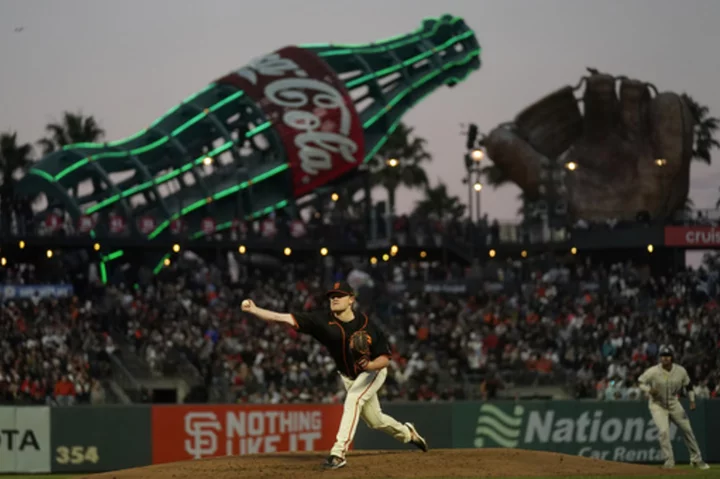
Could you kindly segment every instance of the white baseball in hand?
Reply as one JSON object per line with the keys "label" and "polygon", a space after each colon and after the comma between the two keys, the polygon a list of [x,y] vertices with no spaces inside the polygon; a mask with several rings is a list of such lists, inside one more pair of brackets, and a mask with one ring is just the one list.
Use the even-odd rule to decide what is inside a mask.
{"label": "white baseball in hand", "polygon": [[246,299],[247,300],[243,300],[241,304],[241,307],[243,311],[250,311],[253,307],[254,305],[252,300]]}

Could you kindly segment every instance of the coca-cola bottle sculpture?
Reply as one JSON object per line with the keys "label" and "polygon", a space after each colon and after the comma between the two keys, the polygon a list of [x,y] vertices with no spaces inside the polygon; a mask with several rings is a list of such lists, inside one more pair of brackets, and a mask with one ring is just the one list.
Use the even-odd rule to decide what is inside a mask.
{"label": "coca-cola bottle sculpture", "polygon": [[71,218],[76,229],[98,237],[124,232],[153,239],[184,231],[184,235],[196,237],[229,229],[237,218],[254,219],[286,206],[321,186],[355,173],[359,165],[374,156],[407,110],[441,85],[454,85],[480,66],[480,47],[472,31],[459,17],[445,16],[426,20],[416,32],[367,45],[317,44],[285,47],[220,78],[179,104],[145,129],[118,142],[73,144],[40,160],[19,183],[18,190],[33,197],[43,193],[49,202],[47,212],[58,211]]}

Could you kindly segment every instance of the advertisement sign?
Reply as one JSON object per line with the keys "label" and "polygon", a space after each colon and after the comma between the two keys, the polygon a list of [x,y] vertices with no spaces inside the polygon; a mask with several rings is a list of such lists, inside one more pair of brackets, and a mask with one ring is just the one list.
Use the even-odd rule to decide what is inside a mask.
{"label": "advertisement sign", "polygon": [[720,228],[708,226],[666,226],[664,232],[664,242],[666,246],[699,247],[713,248],[720,246]]}
{"label": "advertisement sign", "polygon": [[111,214],[109,217],[109,228],[111,233],[123,233],[126,228],[126,223],[125,218],[119,215],[115,214]]}
{"label": "advertisement sign", "polygon": [[[562,453],[620,462],[659,463],[664,461],[658,440],[658,431],[651,418],[646,401],[583,402],[579,401],[538,401],[518,403],[508,401],[504,402],[458,404],[454,412],[453,419],[454,447],[497,448],[514,448]],[[698,403],[698,409],[689,414],[697,439],[704,453],[705,416],[704,403]],[[689,457],[676,426],[671,424],[670,433],[677,462],[689,461]]]}
{"label": "advertisement sign", "polygon": [[462,295],[469,294],[474,294],[486,289],[481,281],[470,279],[461,280],[429,281],[424,281],[414,280],[402,282],[392,282],[387,285],[388,292],[398,294],[407,292],[414,293],[433,293],[456,294]]}
{"label": "advertisement sign", "polygon": [[45,226],[51,231],[55,231],[59,229],[62,224],[62,220],[61,220],[60,216],[53,214],[48,214],[45,219]]}
{"label": "advertisement sign", "polygon": [[57,285],[6,285],[0,286],[0,297],[5,300],[39,298],[61,298],[73,296],[74,291],[73,286],[68,284],[59,284]]}
{"label": "advertisement sign", "polygon": [[0,473],[46,473],[51,471],[50,464],[50,407],[0,407]]}
{"label": "advertisement sign", "polygon": [[95,220],[93,216],[87,215],[81,215],[77,221],[78,225],[78,231],[82,233],[87,233],[95,227]]}
{"label": "advertisement sign", "polygon": [[290,233],[293,238],[299,238],[305,236],[306,232],[306,228],[304,222],[296,219],[291,222],[290,227]]}
{"label": "advertisement sign", "polygon": [[217,405],[201,406],[152,406],[152,460],[153,464],[220,456],[230,456],[282,452],[311,451],[329,450],[333,445],[342,414],[342,405]]}
{"label": "advertisement sign", "polygon": [[170,229],[171,233],[175,234],[179,234],[183,232],[185,228],[185,223],[183,219],[181,218],[176,218],[170,222]]}
{"label": "advertisement sign", "polygon": [[142,406],[129,408],[110,406],[52,408],[50,419],[51,425],[51,456],[52,472],[73,473],[98,472],[144,466],[152,462],[151,425],[151,408]]}
{"label": "advertisement sign", "polygon": [[220,79],[216,83],[230,84],[242,90],[254,99],[273,124],[281,139],[292,171],[294,197],[301,196],[357,167],[364,159],[364,137],[363,128],[351,97],[344,84],[330,66],[313,52],[299,47],[289,46],[253,61],[248,65]]}
{"label": "advertisement sign", "polygon": [[138,230],[144,234],[148,234],[152,232],[156,227],[156,223],[155,219],[151,216],[145,215],[147,216],[140,217],[137,221]]}
{"label": "advertisement sign", "polygon": [[209,235],[215,232],[216,228],[216,226],[215,219],[211,217],[206,217],[201,220],[201,229],[205,234]]}
{"label": "advertisement sign", "polygon": [[[427,281],[413,280],[398,282],[388,282],[386,285],[387,292],[393,294],[402,294],[406,292],[415,293],[438,293],[450,295],[456,294],[458,295],[477,294],[481,292],[490,293],[499,293],[505,291],[511,291],[516,285],[512,282],[505,283],[495,280],[490,280],[482,278],[468,278],[466,279],[453,279],[433,281]],[[553,283],[557,288],[562,289],[570,287],[578,291],[597,291],[601,286],[597,283],[580,281],[571,283],[559,281],[555,281],[551,278],[545,278],[543,280]]]}

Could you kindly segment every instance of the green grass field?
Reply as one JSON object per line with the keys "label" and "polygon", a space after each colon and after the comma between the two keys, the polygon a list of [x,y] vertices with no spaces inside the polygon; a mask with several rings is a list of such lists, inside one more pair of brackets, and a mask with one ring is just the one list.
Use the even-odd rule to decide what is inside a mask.
{"label": "green grass field", "polygon": [[[601,476],[593,475],[591,476],[563,476],[541,477],[533,477],[532,479],[622,479],[653,479],[658,477],[653,475],[643,476]],[[0,479],[72,479],[85,476],[69,475],[0,475]],[[677,476],[680,477],[710,479],[720,479],[720,466],[716,465],[708,471],[688,471],[690,473]],[[502,478],[505,479],[524,479],[519,477],[517,478]],[[688,470],[688,468],[679,467],[680,470],[684,469]],[[453,479],[451,478],[437,478],[440,479]],[[485,478],[476,478],[479,479],[487,479]]]}

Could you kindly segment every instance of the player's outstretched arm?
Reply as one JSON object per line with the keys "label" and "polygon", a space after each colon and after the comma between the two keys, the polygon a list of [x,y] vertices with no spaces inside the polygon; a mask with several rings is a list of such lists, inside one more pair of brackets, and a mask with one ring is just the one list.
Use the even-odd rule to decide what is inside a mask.
{"label": "player's outstretched arm", "polygon": [[690,409],[693,410],[696,408],[696,395],[694,390],[694,386],[686,370],[684,370],[683,373],[682,387],[684,391],[688,398],[690,405]]}
{"label": "player's outstretched arm", "polygon": [[638,379],[639,389],[645,393],[651,396],[656,396],[656,390],[652,388],[651,384],[652,376],[652,368],[648,368]]}
{"label": "player's outstretched arm", "polygon": [[257,307],[251,299],[247,299],[242,302],[241,307],[243,311],[253,315],[264,321],[270,321],[288,324],[289,325],[294,326],[295,322],[291,314],[287,313],[280,313]]}

